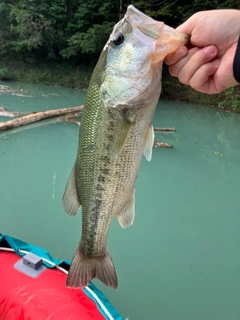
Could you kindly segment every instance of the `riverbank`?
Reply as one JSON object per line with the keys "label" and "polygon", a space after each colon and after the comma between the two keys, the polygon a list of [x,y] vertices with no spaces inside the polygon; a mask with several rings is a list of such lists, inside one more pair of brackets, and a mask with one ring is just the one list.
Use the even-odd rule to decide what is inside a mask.
{"label": "riverbank", "polygon": [[17,81],[34,84],[52,85],[56,86],[74,88],[83,89],[87,89],[88,85],[94,66],[75,65],[72,63],[64,62],[66,63],[48,62],[39,62],[39,63],[31,61],[30,62],[16,61],[12,61],[0,60],[0,80]]}
{"label": "riverbank", "polygon": [[[94,66],[75,65],[72,63],[67,62],[63,63],[50,63],[42,62],[38,63],[30,61],[31,62],[0,60],[0,80],[18,81],[35,84],[41,84],[75,88],[83,89],[87,89],[88,85]],[[197,92],[191,88],[178,82],[179,81],[169,75],[166,68],[164,67],[162,84],[163,88],[161,97],[167,99],[184,101],[186,102],[217,107],[235,112],[240,112],[240,86],[233,88],[231,88],[220,94],[214,95],[209,95]]]}
{"label": "riverbank", "polygon": [[164,74],[162,84],[163,87],[161,96],[168,99],[177,100],[196,104],[205,105],[216,107],[233,112],[240,113],[240,86],[233,87],[228,89],[221,93],[212,95],[197,92],[190,87],[182,84],[177,79],[172,77],[168,74]]}

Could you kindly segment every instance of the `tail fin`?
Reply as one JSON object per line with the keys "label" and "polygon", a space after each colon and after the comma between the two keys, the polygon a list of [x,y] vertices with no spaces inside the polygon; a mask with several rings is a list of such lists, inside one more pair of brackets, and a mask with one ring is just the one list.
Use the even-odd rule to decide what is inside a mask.
{"label": "tail fin", "polygon": [[74,255],[67,279],[66,285],[69,287],[73,287],[77,288],[80,287],[87,286],[90,281],[94,278],[98,278],[101,281],[107,286],[111,286],[113,288],[117,288],[118,283],[117,282],[116,272],[114,266],[112,259],[107,248],[104,254],[100,256],[91,256],[93,257],[84,256],[81,252],[81,248],[78,247]]}

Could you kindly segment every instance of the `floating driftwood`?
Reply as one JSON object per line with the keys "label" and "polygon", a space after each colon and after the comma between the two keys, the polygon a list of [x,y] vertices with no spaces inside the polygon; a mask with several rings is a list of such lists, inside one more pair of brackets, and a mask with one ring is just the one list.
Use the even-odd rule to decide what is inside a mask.
{"label": "floating driftwood", "polygon": [[10,117],[14,118],[15,117],[23,116],[33,113],[31,112],[13,112],[9,111],[6,109],[2,107],[0,107],[0,116],[6,117]]}
{"label": "floating driftwood", "polygon": [[[9,117],[15,117],[16,119],[3,122],[0,122],[0,132],[3,132],[12,129],[20,127],[33,123],[49,118],[54,118],[53,122],[71,122],[77,124],[79,127],[81,123],[73,119],[81,117],[81,112],[84,106],[80,106],[69,108],[65,108],[40,112],[13,112],[9,111],[2,107],[0,107],[0,116]],[[172,146],[166,143],[157,141],[155,139],[154,143],[154,147],[172,148]],[[176,132],[175,128],[154,128],[154,131],[159,132]]]}
{"label": "floating driftwood", "polygon": [[76,124],[77,124],[79,127],[81,123],[78,121],[74,120],[75,118],[79,118],[81,116],[81,112],[75,113],[76,112],[72,113],[66,114],[62,116],[60,116],[55,118],[55,122],[68,122]]}
{"label": "floating driftwood", "polygon": [[[61,115],[71,114],[73,115],[74,113],[78,115],[73,116],[75,117],[79,115],[79,112],[83,110],[83,106],[76,106],[78,107],[66,108],[58,109],[54,110],[50,110],[46,111],[33,113],[20,117],[16,118],[17,119],[7,121],[0,123],[0,132],[1,132],[15,128],[32,123],[38,121],[52,117],[63,116]],[[6,108],[5,111],[7,111]],[[13,111],[12,114],[14,114]]]}
{"label": "floating driftwood", "polygon": [[175,132],[176,131],[175,128],[154,128],[154,131],[159,132]]}
{"label": "floating driftwood", "polygon": [[[2,132],[0,132],[0,141],[3,139],[8,139],[10,135],[15,134],[17,134],[24,131],[30,130],[41,127],[46,127],[49,125],[53,125],[59,123],[63,123],[68,122],[76,124],[79,126],[80,126],[80,122],[79,122],[74,119],[75,117],[76,113],[72,114],[74,115],[71,115],[73,118],[68,118],[68,114],[66,115],[44,119],[41,121],[34,122],[27,125],[22,126],[9,130]],[[78,117],[80,117],[80,113],[79,112]]]}
{"label": "floating driftwood", "polygon": [[162,142],[160,142],[155,140],[154,143],[154,147],[170,148],[173,148],[172,145]]}

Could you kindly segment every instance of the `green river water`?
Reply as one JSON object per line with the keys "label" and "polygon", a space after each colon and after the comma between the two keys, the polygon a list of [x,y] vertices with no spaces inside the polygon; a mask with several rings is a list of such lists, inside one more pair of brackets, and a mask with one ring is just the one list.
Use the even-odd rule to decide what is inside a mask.
{"label": "green river water", "polygon": [[[116,291],[106,287],[97,280],[93,281],[123,316],[133,320],[240,320],[240,138],[240,114],[232,114],[209,108],[169,101],[160,101],[154,119],[154,127],[175,127],[177,132],[166,135],[156,132],[156,139],[173,145],[173,149],[153,148],[153,160],[149,163],[143,159],[136,184],[136,215],[134,224],[125,230],[121,229],[116,218],[112,224],[108,238],[108,245],[117,271],[119,286]],[[79,127],[72,123],[62,123],[50,124],[46,120],[43,126],[31,126],[0,134],[0,232],[23,240],[46,249],[58,259],[71,259],[80,238],[81,230],[81,213],[72,219],[63,210],[61,204],[62,195],[76,156]],[[78,90],[0,82],[0,105],[12,111],[36,111],[81,105],[84,101],[85,93]],[[11,87],[14,91],[4,89],[2,85]],[[8,120],[0,116],[1,121]]]}

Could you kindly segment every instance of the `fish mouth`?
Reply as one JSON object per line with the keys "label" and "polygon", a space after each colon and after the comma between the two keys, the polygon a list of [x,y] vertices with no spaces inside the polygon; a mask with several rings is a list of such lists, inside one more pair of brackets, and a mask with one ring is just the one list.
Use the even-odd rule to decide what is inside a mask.
{"label": "fish mouth", "polygon": [[152,51],[154,58],[155,62],[159,61],[164,59],[166,55],[176,50],[179,46],[187,44],[190,38],[189,36],[178,31],[173,28],[166,25],[163,22],[157,21],[146,15],[137,9],[133,5],[129,5],[126,13],[125,18],[131,25],[133,29],[137,33],[141,32],[141,36],[144,42]]}

